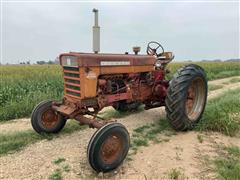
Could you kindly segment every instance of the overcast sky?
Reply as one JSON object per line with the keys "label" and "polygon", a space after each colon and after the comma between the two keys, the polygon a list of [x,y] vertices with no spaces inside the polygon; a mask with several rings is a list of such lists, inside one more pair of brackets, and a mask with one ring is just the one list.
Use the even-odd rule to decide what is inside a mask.
{"label": "overcast sky", "polygon": [[219,59],[239,58],[239,2],[203,2],[195,3],[191,2],[185,3],[181,2],[167,3],[169,2],[148,3],[144,2],[132,3],[84,3],[76,2],[72,3],[60,2],[24,2],[8,2],[4,1],[1,8],[2,20],[1,22],[2,26],[2,63],[17,63],[24,61],[31,60],[31,63],[41,60],[54,60],[60,53],[72,51],[88,52],[92,52],[92,33],[93,17],[92,8],[99,8],[99,22],[101,29],[101,52],[114,53],[123,53],[127,51],[132,52],[132,46],[141,46],[141,53],[145,53],[146,46],[147,42],[153,40],[158,41],[164,46],[166,51],[173,51],[177,61],[184,60]]}

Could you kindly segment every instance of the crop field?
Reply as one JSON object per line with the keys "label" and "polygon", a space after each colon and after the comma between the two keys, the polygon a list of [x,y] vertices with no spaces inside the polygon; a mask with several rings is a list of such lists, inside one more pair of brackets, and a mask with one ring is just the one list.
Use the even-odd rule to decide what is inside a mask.
{"label": "crop field", "polygon": [[[61,99],[63,92],[63,82],[61,68],[59,65],[7,65],[5,66],[0,66],[1,77],[0,86],[0,121],[4,121],[17,118],[28,117],[31,113],[34,106],[39,102],[46,99]],[[204,68],[207,72],[208,80],[212,80],[227,77],[240,75],[240,64],[237,62],[198,62],[198,64]],[[169,65],[169,69],[171,72],[168,76],[169,79],[177,69],[185,64],[190,64],[188,63],[172,63]]]}

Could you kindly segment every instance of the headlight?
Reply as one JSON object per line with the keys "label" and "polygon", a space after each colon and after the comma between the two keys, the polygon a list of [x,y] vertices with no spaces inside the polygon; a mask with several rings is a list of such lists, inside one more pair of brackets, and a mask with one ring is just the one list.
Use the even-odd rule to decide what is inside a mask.
{"label": "headlight", "polygon": [[61,59],[62,66],[69,66],[78,67],[78,64],[77,57],[73,56],[62,56]]}

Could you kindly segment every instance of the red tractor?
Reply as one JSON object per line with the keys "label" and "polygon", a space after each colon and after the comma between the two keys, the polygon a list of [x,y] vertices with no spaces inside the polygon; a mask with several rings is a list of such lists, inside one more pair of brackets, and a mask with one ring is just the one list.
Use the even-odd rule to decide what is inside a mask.
{"label": "red tractor", "polygon": [[60,55],[60,63],[63,69],[64,87],[64,98],[60,101],[46,101],[42,102],[35,107],[32,113],[31,122],[34,130],[39,133],[58,133],[64,126],[68,119],[74,119],[80,122],[80,125],[88,125],[92,128],[97,128],[88,145],[87,153],[89,162],[92,168],[99,172],[108,172],[118,167],[124,160],[129,150],[130,140],[127,129],[121,124],[111,120],[100,120],[97,115],[99,111],[108,106],[112,106],[118,111],[127,111],[135,109],[144,104],[146,110],[163,106],[165,106],[167,117],[171,125],[175,130],[182,131],[192,129],[199,121],[204,111],[207,98],[207,81],[205,72],[200,66],[192,64],[180,68],[173,77],[171,81],[166,80],[165,76],[168,72],[166,69],[167,64],[172,61],[174,57],[171,52],[165,52],[163,47],[158,42],[152,42],[148,43],[146,55],[139,55],[140,47],[133,47],[134,54],[99,54],[99,36],[100,32],[97,22],[97,10],[94,9],[95,15],[94,38],[94,53],[78,53],[74,52],[66,53]]}

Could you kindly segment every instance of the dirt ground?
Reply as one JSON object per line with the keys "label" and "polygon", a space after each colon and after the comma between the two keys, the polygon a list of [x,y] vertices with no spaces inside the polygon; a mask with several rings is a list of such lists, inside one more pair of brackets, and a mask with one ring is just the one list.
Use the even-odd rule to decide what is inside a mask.
{"label": "dirt ground", "polygon": [[[97,174],[92,170],[87,161],[86,150],[88,142],[91,136],[96,131],[93,129],[85,129],[51,140],[43,140],[31,145],[16,153],[0,157],[0,179],[47,179],[56,169],[64,169],[64,166],[69,166],[69,172],[62,170],[62,176],[66,179],[168,179],[169,172],[174,168],[181,170],[183,179],[214,179],[215,175],[210,171],[203,161],[204,157],[213,157],[216,155],[217,147],[222,144],[225,145],[230,145],[232,144],[240,146],[240,142],[239,138],[232,138],[216,133],[183,132],[179,132],[171,136],[167,137],[167,141],[162,142],[158,144],[152,144],[147,147],[141,147],[134,156],[132,154],[132,160],[125,160],[122,166],[110,173],[102,174]],[[150,123],[157,123],[161,117],[165,117],[165,109],[162,107],[133,114],[126,117],[117,119],[121,123],[125,124],[131,135],[134,129]],[[0,133],[29,130],[31,127],[29,119],[22,119],[0,124]],[[223,88],[210,92],[208,96],[209,99],[218,96],[229,89],[233,89],[240,87],[240,83],[228,84],[223,82],[229,82],[232,78],[223,79],[209,82],[210,85],[223,85]],[[52,162],[59,158],[65,158],[65,161],[57,165]],[[203,141],[199,142],[198,136],[201,136]],[[165,135],[159,135],[160,137]]]}

